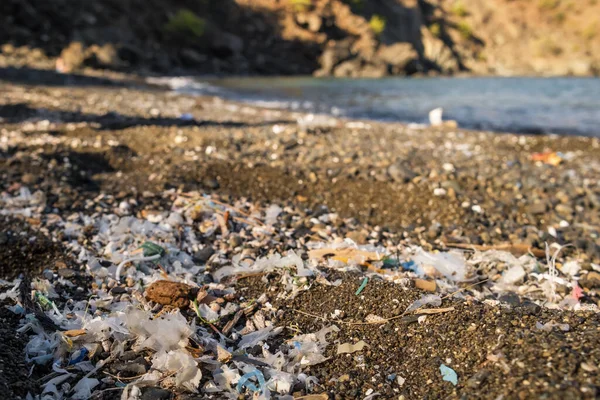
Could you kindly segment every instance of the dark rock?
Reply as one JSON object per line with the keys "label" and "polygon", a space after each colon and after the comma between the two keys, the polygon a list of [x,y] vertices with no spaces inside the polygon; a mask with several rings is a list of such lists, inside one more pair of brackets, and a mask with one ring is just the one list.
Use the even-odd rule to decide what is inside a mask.
{"label": "dark rock", "polygon": [[9,239],[7,234],[5,233],[7,232],[0,232],[0,245],[4,245],[4,244],[8,243]]}
{"label": "dark rock", "polygon": [[407,182],[415,178],[418,175],[403,165],[398,163],[388,166],[387,172],[390,177],[395,181],[400,182]]}
{"label": "dark rock", "polygon": [[226,57],[236,54],[241,54],[244,45],[242,40],[237,36],[230,33],[225,32],[221,32],[213,36],[213,40],[211,44],[211,47],[219,56]]}
{"label": "dark rock", "polygon": [[112,288],[110,292],[111,294],[115,295],[127,293],[127,289],[125,287],[121,286],[116,286]]}
{"label": "dark rock", "polygon": [[150,387],[142,389],[141,400],[168,400],[173,398],[173,395],[171,391],[157,387]]}
{"label": "dark rock", "polygon": [[236,234],[232,234],[229,239],[228,242],[230,246],[234,248],[240,246],[243,242],[242,238],[238,235]]}
{"label": "dark rock", "polygon": [[501,296],[500,295],[499,301],[508,304],[513,307],[518,307],[521,303],[521,301],[518,295],[514,293],[508,293]]}
{"label": "dark rock", "polygon": [[195,65],[199,65],[207,61],[207,56],[201,54],[195,50],[189,48],[185,48],[180,51],[181,58],[184,64],[191,66]]}
{"label": "dark rock", "polygon": [[210,189],[217,189],[220,187],[219,183],[216,179],[212,178],[205,178],[203,181],[203,185]]}
{"label": "dark rock", "polygon": [[521,309],[525,314],[532,315],[538,315],[541,313],[542,309],[540,306],[530,301],[523,301],[521,305]]}
{"label": "dark rock", "polygon": [[139,358],[131,362],[116,365],[115,370],[119,372],[124,373],[130,374],[134,376],[145,374],[147,371],[147,366],[145,361],[141,357],[141,361]]}
{"label": "dark rock", "polygon": [[197,251],[193,256],[193,258],[194,262],[202,264],[206,263],[209,259],[215,252],[215,251],[212,246],[207,246],[202,249]]}
{"label": "dark rock", "polygon": [[490,372],[484,369],[477,372],[473,375],[467,380],[466,386],[472,389],[475,389],[479,387],[483,383],[484,383],[487,378],[490,374]]}
{"label": "dark rock", "polygon": [[332,41],[328,43],[320,58],[321,69],[314,74],[318,76],[331,75],[336,65],[350,58],[352,54],[351,51],[351,45],[352,43],[350,39],[346,39],[339,41]]}

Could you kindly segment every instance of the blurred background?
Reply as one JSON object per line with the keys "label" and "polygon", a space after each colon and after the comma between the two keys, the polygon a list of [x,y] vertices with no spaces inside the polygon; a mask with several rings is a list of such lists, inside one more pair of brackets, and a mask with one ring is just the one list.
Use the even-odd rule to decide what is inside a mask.
{"label": "blurred background", "polygon": [[[94,69],[128,72],[143,76],[178,75],[209,77],[252,76],[311,76],[323,78],[360,78],[455,76],[561,76],[593,77],[600,74],[600,1],[594,0],[161,0],[1,0],[0,5],[0,69],[20,67],[71,73]],[[374,86],[367,81],[348,82],[328,79],[312,80],[290,79],[210,81],[200,89],[244,100],[271,102],[275,105],[366,118],[420,122],[427,120],[429,110],[443,106],[446,116],[464,127],[536,133],[597,134],[600,85],[597,80],[463,80],[460,84],[440,79],[415,84],[393,79]],[[188,90],[199,90],[198,85],[187,85]]]}

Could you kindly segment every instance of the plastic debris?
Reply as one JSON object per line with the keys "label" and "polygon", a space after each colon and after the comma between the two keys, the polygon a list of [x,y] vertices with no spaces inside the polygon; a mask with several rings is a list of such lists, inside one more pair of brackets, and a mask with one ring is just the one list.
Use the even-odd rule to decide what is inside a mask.
{"label": "plastic debris", "polygon": [[369,278],[367,277],[365,277],[362,282],[361,284],[355,293],[357,296],[363,291],[367,284],[369,280]]}
{"label": "plastic debris", "polygon": [[467,267],[464,259],[457,254],[451,253],[429,253],[419,248],[416,253],[412,258],[415,263],[420,267],[420,275],[426,275],[431,276],[435,273],[429,268],[432,267],[440,274],[450,280],[460,282],[465,280],[467,273]]}
{"label": "plastic debris", "polygon": [[366,394],[366,397],[362,400],[371,400],[375,398],[380,396],[380,393],[378,392],[374,392],[373,394],[373,389],[369,389],[365,394]]}
{"label": "plastic debris", "polygon": [[96,387],[100,382],[98,379],[93,378],[83,377],[73,388],[74,393],[71,398],[78,400],[85,400],[90,398],[92,394],[92,389]]}
{"label": "plastic debris", "polygon": [[175,386],[179,388],[186,389],[191,392],[196,392],[200,382],[202,375],[197,363],[189,353],[181,349],[165,352],[159,352],[153,357],[152,367],[160,371],[172,373],[175,373]]}
{"label": "plastic debris", "polygon": [[500,280],[501,283],[509,285],[512,285],[523,280],[526,275],[526,273],[523,267],[519,265],[515,265],[504,272]]}
{"label": "plastic debris", "polygon": [[434,109],[429,112],[429,121],[431,126],[444,126],[454,128],[458,126],[457,122],[453,120],[443,120],[442,115],[443,117],[443,108],[439,107]]}
{"label": "plastic debris", "polygon": [[580,266],[578,262],[574,260],[567,262],[563,264],[560,270],[563,274],[573,277],[578,275],[580,271]]}
{"label": "plastic debris", "polygon": [[416,288],[427,291],[434,292],[436,291],[437,287],[435,281],[432,281],[420,279],[416,279],[414,280],[415,286]]}
{"label": "plastic debris", "polygon": [[442,125],[442,122],[443,108],[439,107],[441,108],[436,108],[430,111],[429,114],[429,121],[432,126],[438,126]]}
{"label": "plastic debris", "polygon": [[301,130],[308,131],[321,128],[319,129],[330,128],[335,127],[339,125],[339,121],[336,119],[326,115],[309,113],[298,118],[297,121],[298,126]]}
{"label": "plastic debris", "polygon": [[445,381],[451,382],[454,386],[456,386],[458,382],[458,377],[456,372],[451,368],[441,363],[440,367],[440,371],[442,375],[442,379]]}
{"label": "plastic debris", "polygon": [[87,348],[83,347],[82,348],[72,355],[71,359],[68,364],[69,365],[74,365],[84,360],[85,356],[86,357],[89,352]]}
{"label": "plastic debris", "polygon": [[368,261],[379,260],[383,259],[383,255],[377,252],[359,249],[352,247],[346,247],[342,248],[322,248],[311,250],[308,255],[312,259],[321,259],[327,256],[334,260],[346,263],[351,263],[362,264]]}
{"label": "plastic debris", "polygon": [[[244,389],[247,389],[253,392],[257,392],[262,393],[265,387],[265,380],[263,375],[259,370],[254,370],[247,373],[240,377],[239,381],[237,385],[237,392],[243,393]],[[249,380],[254,378],[258,381],[258,387]]]}
{"label": "plastic debris", "polygon": [[279,215],[283,210],[282,208],[277,205],[274,204],[272,205],[266,209],[265,216],[265,223],[268,225],[274,225],[276,222]]}
{"label": "plastic debris", "polygon": [[538,321],[537,323],[536,321],[536,329],[548,332],[551,332],[555,327],[561,330],[566,332],[570,330],[570,328],[569,324],[561,324],[552,322],[548,322],[544,324],[543,324]]}
{"label": "plastic debris", "polygon": [[141,249],[142,247],[144,257],[151,257],[157,255],[161,256],[160,257],[164,256],[166,252],[165,249],[158,245],[149,241],[147,241],[142,244]]}
{"label": "plastic debris", "polygon": [[[77,238],[91,226],[89,240],[69,240],[66,252],[77,263],[87,268],[90,297],[80,301],[68,297],[59,286],[75,287],[67,278],[46,270],[44,279],[35,280],[26,289],[41,308],[36,314],[25,304],[21,304],[20,281],[0,281],[0,300],[13,302],[9,309],[22,315],[21,332],[27,332],[29,339],[25,352],[27,362],[52,368],[53,374],[39,382],[46,400],[78,396],[97,396],[108,384],[100,370],[117,362],[125,352],[144,357],[152,364],[147,372],[126,383],[122,390],[125,398],[140,398],[144,386],[159,386],[183,392],[217,393],[230,397],[253,392],[255,397],[266,398],[272,393],[287,399],[300,386],[311,392],[317,380],[305,374],[307,367],[327,361],[328,349],[338,328],[334,325],[280,342],[271,340],[284,330],[271,319],[277,312],[269,298],[287,299],[318,284],[336,287],[342,280],[329,282],[327,269],[362,271],[366,268],[369,277],[395,282],[406,288],[414,287],[431,292],[411,304],[406,310],[412,322],[429,323],[430,315],[453,311],[454,307],[439,308],[443,297],[460,289],[458,283],[479,275],[490,276],[489,271],[503,271],[501,278],[474,287],[459,285],[467,296],[496,306],[500,303],[488,295],[515,292],[545,307],[597,310],[590,295],[579,287],[581,269],[575,259],[558,264],[555,256],[538,261],[528,248],[518,247],[478,250],[463,255],[455,253],[430,253],[418,247],[388,249],[370,244],[360,245],[348,239],[336,238],[330,222],[338,218],[333,212],[310,217],[315,237],[330,238],[330,242],[308,242],[296,252],[278,253],[278,235],[292,238],[293,231],[283,231],[283,224],[274,228],[283,209],[275,204],[266,208],[243,201],[230,205],[221,203],[217,198],[191,193],[168,192],[167,197],[178,196],[168,212],[144,209],[132,217],[130,207],[118,207],[117,214],[80,212],[47,226],[54,216],[40,217],[43,209],[33,204],[43,198],[24,189],[14,196],[0,194],[1,212],[14,213],[27,206],[29,215],[39,219],[41,228],[63,232],[68,238]],[[257,275],[272,272],[256,279],[277,280],[282,290],[255,298],[244,299],[227,277]],[[366,342],[336,344],[336,351],[347,354],[364,350]],[[325,318],[360,320],[342,310],[329,311]],[[366,310],[365,323],[385,324],[388,320]],[[563,330],[567,324],[536,323],[540,331]],[[258,252],[245,253],[238,239],[248,240]],[[359,366],[365,362],[361,353],[351,356]],[[369,280],[363,277],[357,296],[362,293]],[[509,365],[499,356],[493,355],[500,366]],[[403,385],[404,379],[397,376],[391,380]],[[292,205],[284,209],[295,218]],[[270,254],[255,260],[255,254]]]}
{"label": "plastic debris", "polygon": [[336,324],[328,327],[323,328],[317,332],[308,334],[298,335],[287,341],[290,346],[289,354],[290,360],[286,367],[287,371],[293,371],[299,367],[304,367],[321,363],[327,360],[324,354],[325,349],[328,345],[327,336],[332,333],[340,331]]}
{"label": "plastic debris", "polygon": [[577,281],[573,281],[572,284],[572,296],[575,300],[579,301],[583,296],[583,292],[582,288],[578,285]]}
{"label": "plastic debris", "polygon": [[418,309],[426,305],[440,306],[442,303],[441,297],[439,295],[435,295],[426,295],[415,301],[409,305],[405,311],[405,313],[409,313]]}
{"label": "plastic debris", "polygon": [[283,327],[273,328],[275,327],[271,325],[264,328],[256,331],[243,336],[241,341],[238,344],[239,348],[243,349],[257,345],[260,342],[264,342],[270,337],[278,335],[283,329]]}
{"label": "plastic debris", "polygon": [[360,351],[362,351],[368,344],[362,340],[361,340],[355,344],[347,343],[345,343],[338,345],[337,352],[338,356],[340,354],[352,353]]}
{"label": "plastic debris", "polygon": [[543,152],[541,153],[533,153],[530,157],[532,161],[537,161],[554,166],[558,165],[563,161],[563,157],[561,153],[557,152]]}
{"label": "plastic debris", "polygon": [[219,281],[225,277],[240,274],[254,274],[272,271],[281,268],[296,266],[298,276],[310,276],[314,273],[304,266],[303,260],[292,251],[289,251],[287,256],[283,257],[278,254],[265,258],[258,259],[256,262],[249,266],[245,266],[239,265],[231,267],[224,267],[220,269],[213,274],[215,280]]}

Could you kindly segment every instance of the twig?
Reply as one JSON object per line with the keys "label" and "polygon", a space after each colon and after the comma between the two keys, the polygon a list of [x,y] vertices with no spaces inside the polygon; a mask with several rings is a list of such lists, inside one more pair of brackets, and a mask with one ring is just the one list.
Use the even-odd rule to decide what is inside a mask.
{"label": "twig", "polygon": [[105,371],[103,371],[104,374],[114,378],[120,381],[125,380],[134,380],[144,376],[147,373],[139,375],[131,377],[123,377],[117,376]]}
{"label": "twig", "polygon": [[525,244],[518,244],[506,243],[494,245],[481,245],[458,243],[444,243],[448,247],[472,250],[482,251],[495,250],[507,251],[515,255],[521,255],[529,253],[533,255],[538,258],[543,258],[545,254],[544,250],[534,248]]}
{"label": "twig", "polygon": [[414,311],[414,314],[429,315],[443,313],[456,310],[454,309],[456,308],[452,306],[450,307],[444,308],[424,309],[418,309]]}

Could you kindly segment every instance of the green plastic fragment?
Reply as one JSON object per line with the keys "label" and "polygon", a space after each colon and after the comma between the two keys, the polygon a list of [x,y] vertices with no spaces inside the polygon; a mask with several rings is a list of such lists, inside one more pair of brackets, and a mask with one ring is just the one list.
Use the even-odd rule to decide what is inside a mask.
{"label": "green plastic fragment", "polygon": [[361,284],[357,290],[355,294],[356,295],[358,296],[363,290],[366,286],[368,282],[368,277],[365,277]]}
{"label": "green plastic fragment", "polygon": [[397,268],[400,264],[398,259],[392,258],[385,258],[383,261],[383,268]]}
{"label": "green plastic fragment", "polygon": [[35,291],[35,298],[42,307],[43,309],[48,310],[53,308],[52,303],[48,298],[38,291]]}
{"label": "green plastic fragment", "polygon": [[141,248],[143,249],[143,253],[144,257],[148,257],[157,255],[164,256],[166,252],[164,248],[152,242],[148,241],[142,244]]}

